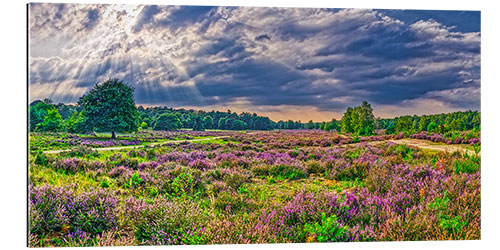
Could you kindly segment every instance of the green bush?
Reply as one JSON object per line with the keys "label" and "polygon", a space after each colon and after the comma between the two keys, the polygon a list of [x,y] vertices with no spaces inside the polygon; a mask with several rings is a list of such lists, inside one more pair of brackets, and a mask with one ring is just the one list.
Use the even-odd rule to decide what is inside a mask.
{"label": "green bush", "polygon": [[244,193],[243,194],[239,194],[235,192],[229,191],[221,191],[218,195],[214,202],[214,208],[221,212],[225,212],[226,211],[231,213],[246,212],[248,213],[251,212],[257,208],[257,204],[253,200],[249,199],[248,195]]}
{"label": "green bush", "polygon": [[335,214],[330,216],[331,217],[326,217],[325,213],[321,213],[321,225],[317,222],[313,225],[309,224],[305,224],[304,229],[307,232],[312,236],[314,236],[318,242],[332,242],[342,240],[345,232],[346,232],[346,227],[341,227]]}
{"label": "green bush", "polygon": [[280,178],[280,177],[284,179],[294,180],[306,177],[307,173],[302,169],[297,166],[295,166],[284,164],[279,164],[277,165],[273,165],[270,169],[269,174],[278,178]]}
{"label": "green bush", "polygon": [[455,172],[456,174],[465,173],[470,173],[468,174],[474,173],[480,170],[480,157],[475,155],[469,156],[468,154],[464,154],[462,158],[454,160],[454,164]]}
{"label": "green bush", "polygon": [[311,173],[317,174],[321,174],[325,173],[326,169],[326,167],[321,161],[315,160],[311,160],[306,163],[307,170],[309,174],[313,174]]}

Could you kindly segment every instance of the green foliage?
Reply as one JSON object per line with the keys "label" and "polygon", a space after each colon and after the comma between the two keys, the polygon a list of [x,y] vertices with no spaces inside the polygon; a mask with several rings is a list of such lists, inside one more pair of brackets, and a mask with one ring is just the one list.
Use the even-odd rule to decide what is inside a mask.
{"label": "green foliage", "polygon": [[353,139],[352,142],[353,143],[359,143],[360,141],[360,137],[359,136],[355,136],[351,139]]}
{"label": "green foliage", "polygon": [[160,115],[157,120],[155,124],[153,129],[156,130],[174,130],[182,128],[182,123],[179,118],[178,115],[171,113],[165,113],[161,115]]}
{"label": "green foliage", "polygon": [[298,167],[284,164],[277,164],[279,165],[274,165],[270,168],[269,173],[269,174],[278,178],[293,180],[303,178],[307,176],[307,172],[302,169]]}
{"label": "green foliage", "polygon": [[109,188],[111,185],[111,183],[109,179],[107,178],[106,178],[102,180],[100,184],[101,187],[104,188]]}
{"label": "green foliage", "polygon": [[325,123],[323,128],[322,129],[326,131],[339,130],[340,126],[339,128],[339,121],[335,120],[337,119],[333,119],[329,122],[327,122]]}
{"label": "green foliage", "polygon": [[77,111],[74,111],[69,118],[67,118],[64,122],[64,126],[67,131],[71,133],[81,132],[83,131],[82,127],[84,127],[84,123],[85,119],[83,116],[82,112],[78,113]]}
{"label": "green foliage", "polygon": [[41,125],[44,121],[46,115],[47,116],[49,110],[51,110],[55,108],[54,106],[50,104],[51,102],[48,103],[40,101],[35,101],[30,105],[29,110],[29,117],[30,131],[35,131],[41,129]]}
{"label": "green foliage", "polygon": [[394,134],[396,130],[396,127],[394,122],[392,121],[391,120],[386,128],[386,134]]}
{"label": "green foliage", "polygon": [[239,120],[234,120],[231,127],[230,128],[230,129],[235,130],[243,130],[247,129],[248,124],[243,121]]}
{"label": "green foliage", "polygon": [[42,150],[38,150],[35,155],[34,158],[34,163],[37,164],[44,166],[46,166],[47,165],[49,161],[48,157],[44,154]]}
{"label": "green foliage", "polygon": [[43,131],[47,131],[56,132],[62,130],[63,121],[62,120],[61,116],[58,112],[57,109],[53,108],[53,109],[48,110],[48,112],[44,119],[43,123],[41,125]]}
{"label": "green foliage", "polygon": [[404,144],[400,144],[402,145],[398,145],[396,149],[396,153],[400,155],[404,160],[410,163],[412,162],[414,158],[413,153],[413,149]]}
{"label": "green foliage", "polygon": [[396,123],[395,130],[397,132],[410,132],[414,130],[413,127],[413,123],[410,117],[411,116],[403,116],[398,118]]}
{"label": "green foliage", "polygon": [[462,220],[461,216],[450,217],[449,215],[442,215],[439,219],[439,226],[444,229],[448,231],[449,234],[456,232],[459,232],[466,226],[467,222]]}
{"label": "green foliage", "polygon": [[200,116],[195,116],[192,118],[193,124],[193,131],[205,131],[204,124],[204,123],[201,118]]}
{"label": "green foliage", "polygon": [[209,116],[204,117],[203,119],[203,123],[205,128],[209,129],[213,128],[214,124],[214,121],[212,117],[208,115]]}
{"label": "green foliage", "polygon": [[[392,119],[380,119],[380,128],[388,130],[392,123],[396,124],[399,120],[399,126],[396,125],[396,131],[399,132],[405,131],[409,132],[418,131],[427,131],[433,133],[439,132],[444,133],[451,130],[462,131],[470,130],[475,128],[480,129],[480,112],[476,111],[460,111],[452,113],[428,115],[416,116],[418,115],[396,117]],[[389,130],[387,133],[392,134]]]}
{"label": "green foliage", "polygon": [[480,161],[480,157],[476,155],[470,155],[466,153],[465,153],[462,158],[461,158],[454,160],[454,165],[455,173],[459,174],[462,173],[470,173],[468,174],[474,173],[480,170],[481,165]]}
{"label": "green foliage", "polygon": [[141,186],[141,184],[143,181],[139,176],[138,172],[137,171],[132,174],[129,180],[125,185],[126,188],[132,188]]}
{"label": "green foliage", "polygon": [[453,217],[447,214],[446,215],[447,210],[450,200],[447,196],[448,192],[445,191],[442,198],[436,198],[433,202],[429,204],[429,207],[434,210],[438,211],[438,216],[439,226],[445,230],[450,234],[455,233],[459,233],[467,224],[467,222],[462,220],[462,216],[455,216]]}
{"label": "green foliage", "polygon": [[438,130],[436,123],[432,122],[430,122],[427,127],[427,131],[430,132],[437,132]]}
{"label": "green foliage", "polygon": [[373,114],[373,110],[368,102],[363,101],[362,105],[353,108],[349,107],[347,109],[343,116],[341,121],[342,125],[342,131],[346,133],[354,133],[360,135],[371,135],[375,126],[375,119]]}
{"label": "green foliage", "polygon": [[190,197],[195,198],[201,196],[204,190],[204,186],[199,180],[201,173],[199,170],[195,170],[190,168],[178,168],[171,172],[172,175],[175,176],[171,181],[169,181],[167,186],[164,186],[164,191],[168,196],[177,197]]}
{"label": "green foliage", "polygon": [[133,99],[133,88],[116,79],[111,79],[102,83],[98,83],[89,91],[79,99],[78,104],[83,108],[82,112],[85,119],[83,128],[87,131],[112,132],[112,137],[114,137],[114,132],[133,132],[138,130],[138,115],[134,100]]}
{"label": "green foliage", "polygon": [[313,225],[306,223],[304,227],[304,230],[313,236],[315,236],[318,242],[332,242],[337,241],[342,239],[346,231],[346,227],[341,226],[336,215],[331,215],[330,217],[326,217],[325,213],[321,213],[321,224],[317,222]]}
{"label": "green foliage", "polygon": [[429,207],[435,210],[443,210],[447,209],[448,205],[448,204],[450,201],[450,200],[447,196],[448,193],[445,191],[442,197],[443,198],[435,198],[435,200],[431,203],[429,203]]}

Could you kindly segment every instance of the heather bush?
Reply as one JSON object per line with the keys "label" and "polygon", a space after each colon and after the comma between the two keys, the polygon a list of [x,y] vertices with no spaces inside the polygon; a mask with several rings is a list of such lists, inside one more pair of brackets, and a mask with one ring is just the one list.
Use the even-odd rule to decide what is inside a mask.
{"label": "heather bush", "polygon": [[296,164],[275,164],[270,167],[269,172],[270,175],[285,179],[293,180],[303,178],[307,176],[307,172],[305,170],[302,165]]}
{"label": "heather bush", "polygon": [[[355,139],[321,131],[271,131],[252,133],[230,132],[232,144],[204,143],[167,144],[139,149],[75,154],[64,153],[56,154],[30,153],[30,229],[29,246],[92,246],[190,244],[269,243],[354,241],[480,239],[481,226],[480,191],[480,142],[475,143],[478,152],[473,155],[446,152],[436,153],[390,142],[373,142],[407,137],[444,143],[448,139],[439,134],[422,133],[359,137],[360,143],[353,145],[335,145],[351,142]],[[225,135],[229,132],[142,131],[136,136],[142,141],[187,138],[208,135]],[[456,138],[449,143],[468,143],[478,137],[449,133]],[[82,140],[68,137],[63,140]]]}
{"label": "heather bush", "polygon": [[63,152],[62,155],[72,157],[87,157],[85,156],[99,157],[99,152],[96,150],[95,150],[88,146],[84,145],[82,146],[78,146],[74,148],[67,152]]}
{"label": "heather bush", "polygon": [[75,233],[82,232],[92,235],[99,234],[106,230],[110,230],[115,228],[117,221],[117,213],[118,201],[114,196],[99,189],[79,194],[75,194],[62,188],[57,188],[49,186],[36,187],[30,186],[29,204],[30,210],[30,232],[38,235],[45,234],[52,232],[63,231]]}
{"label": "heather bush", "polygon": [[126,216],[130,219],[130,224],[134,229],[136,237],[140,244],[149,245],[167,245],[190,244],[205,244],[206,240],[203,235],[207,219],[207,215],[201,207],[195,203],[187,201],[181,201],[173,202],[161,197],[159,197],[148,203],[137,201],[128,201]]}
{"label": "heather bush", "polygon": [[62,159],[58,159],[54,162],[52,163],[52,167],[55,169],[60,170],[66,173],[70,174],[74,174],[77,172],[84,172],[94,170],[105,169],[106,167],[107,166],[103,163],[98,161],[87,161],[80,158],[66,158]]}
{"label": "heather bush", "polygon": [[170,177],[162,188],[162,192],[169,196],[178,197],[198,197],[203,195],[206,187],[204,186],[206,185],[201,178],[201,172],[202,171],[185,167],[178,167],[170,172]]}
{"label": "heather bush", "polygon": [[326,167],[321,161],[315,160],[311,160],[306,163],[307,171],[310,174],[315,174],[319,175],[324,174],[327,168]]}

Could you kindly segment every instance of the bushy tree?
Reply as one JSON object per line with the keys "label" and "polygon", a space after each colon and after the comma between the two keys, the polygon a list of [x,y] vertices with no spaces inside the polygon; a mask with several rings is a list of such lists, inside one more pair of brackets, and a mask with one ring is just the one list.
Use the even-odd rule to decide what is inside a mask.
{"label": "bushy tree", "polygon": [[374,123],[375,119],[373,114],[373,110],[368,102],[363,101],[361,106],[353,107],[348,107],[341,120],[342,126],[342,131],[346,133],[353,133],[361,135],[367,135],[372,134],[375,125]]}
{"label": "bushy tree", "polygon": [[82,132],[80,131],[82,127],[84,122],[84,118],[81,112],[79,114],[77,111],[73,111],[70,117],[65,120],[64,122],[64,126],[67,131],[71,133]]}
{"label": "bushy tree", "polygon": [[220,130],[226,129],[226,120],[227,120],[224,116],[224,118],[219,119],[218,124],[218,129],[222,129]]}
{"label": "bushy tree", "polygon": [[402,116],[401,118],[400,116],[396,123],[396,131],[399,132],[404,132],[402,131],[411,132],[413,129],[413,123],[410,117],[411,116]]}
{"label": "bushy tree", "polygon": [[213,118],[210,116],[206,116],[205,118],[204,116],[203,123],[205,128],[209,129],[213,128],[214,122]]}
{"label": "bushy tree", "polygon": [[352,120],[353,108],[349,107],[348,107],[341,120],[342,126],[342,132],[347,133],[353,132]]}
{"label": "bushy tree", "polygon": [[324,126],[324,129],[323,130],[327,131],[338,130],[339,128],[339,121],[337,121],[337,120],[333,118],[330,122],[326,122]]}
{"label": "bushy tree", "polygon": [[102,83],[98,83],[83,96],[79,99],[78,103],[82,108],[82,112],[85,119],[85,130],[89,131],[112,132],[112,138],[115,138],[115,132],[133,132],[138,130],[138,115],[133,96],[133,88],[116,79],[110,79]]}
{"label": "bushy tree", "polygon": [[314,124],[312,120],[310,120],[306,125],[306,129],[314,129]]}
{"label": "bushy tree", "polygon": [[44,118],[44,120],[41,125],[43,131],[47,131],[54,132],[61,131],[63,126],[62,127],[63,123],[61,115],[58,113],[57,109],[54,108],[49,110],[47,114]]}
{"label": "bushy tree", "polygon": [[419,121],[418,126],[418,130],[421,131],[426,131],[429,124],[429,120],[428,120],[427,116],[423,115]]}
{"label": "bushy tree", "polygon": [[235,120],[232,122],[232,126],[231,129],[234,130],[242,130],[247,129],[247,125],[248,126],[244,121],[239,120]]}
{"label": "bushy tree", "polygon": [[193,122],[193,131],[205,131],[204,125],[202,120],[200,116],[195,116],[192,118]]}
{"label": "bushy tree", "polygon": [[[54,106],[45,102],[37,100],[37,101],[32,102],[29,108],[29,117],[30,131],[34,131],[38,129],[41,129],[42,124],[44,121],[45,117],[48,113],[49,110],[54,109]],[[50,99],[46,99],[47,101],[51,101]]]}
{"label": "bushy tree", "polygon": [[437,123],[431,122],[430,122],[427,127],[427,131],[432,132],[437,132],[438,128],[436,124]]}
{"label": "bushy tree", "polygon": [[182,123],[180,119],[176,114],[172,113],[164,113],[159,116],[155,124],[153,129],[156,130],[174,130],[182,128]]}
{"label": "bushy tree", "polygon": [[387,125],[385,133],[388,134],[394,134],[396,130],[396,125],[395,127],[394,121],[391,121],[388,123],[388,127]]}
{"label": "bushy tree", "polygon": [[360,114],[362,127],[361,126],[361,130],[365,131],[362,133],[365,135],[372,134],[373,130],[375,126],[374,121],[375,123],[375,118],[373,114],[373,110],[371,106],[367,101],[363,101],[361,106],[359,110]]}

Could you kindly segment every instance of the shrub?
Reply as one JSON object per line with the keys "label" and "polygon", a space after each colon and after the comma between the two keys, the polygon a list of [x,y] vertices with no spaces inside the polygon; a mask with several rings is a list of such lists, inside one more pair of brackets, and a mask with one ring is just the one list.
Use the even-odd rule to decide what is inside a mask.
{"label": "shrub", "polygon": [[344,233],[346,230],[346,228],[340,225],[340,224],[337,220],[337,215],[331,215],[330,217],[326,217],[325,213],[321,213],[321,224],[317,222],[312,225],[307,223],[304,227],[304,230],[309,233],[311,237],[319,242],[331,242],[341,240],[343,239]]}
{"label": "shrub", "polygon": [[51,232],[66,231],[75,233],[80,231],[94,235],[99,234],[106,230],[114,229],[117,224],[117,212],[118,202],[115,197],[99,189],[79,194],[75,194],[62,187],[58,188],[49,186],[37,187],[31,186],[29,196],[30,226],[30,232],[39,235]]}
{"label": "shrub", "polygon": [[286,179],[293,180],[303,178],[307,176],[307,174],[305,170],[299,166],[297,165],[277,164],[273,165],[272,165],[269,171],[269,174],[273,176],[280,177]]}
{"label": "shrub", "polygon": [[475,155],[469,156],[468,154],[464,154],[462,158],[454,160],[454,164],[455,172],[456,174],[465,173],[470,173],[468,174],[474,173],[480,170],[480,157]]}
{"label": "shrub", "polygon": [[311,160],[306,163],[308,173],[311,174],[321,174],[325,173],[326,169],[326,167],[321,161],[315,160]]}
{"label": "shrub", "polygon": [[215,200],[213,205],[215,209],[216,209],[222,213],[225,212],[233,213],[244,212],[249,213],[257,208],[256,202],[250,199],[247,194],[238,194],[237,192],[228,190],[223,190],[225,191],[220,192]]}
{"label": "shrub", "polygon": [[178,167],[170,172],[171,179],[167,180],[167,184],[163,186],[163,190],[167,195],[175,197],[199,197],[204,193],[205,189],[205,185],[202,181],[201,176],[201,171],[185,167]]}
{"label": "shrub", "polygon": [[378,164],[372,167],[371,167],[368,173],[366,180],[367,188],[372,192],[385,193],[390,189],[391,185],[391,181],[392,177],[390,169],[390,165],[382,164]]}
{"label": "shrub", "polygon": [[203,235],[204,227],[207,221],[207,215],[201,207],[195,203],[187,201],[180,201],[172,202],[160,196],[147,203],[132,198],[126,201],[127,205],[126,216],[130,219],[129,223],[134,229],[136,237],[140,244],[149,245],[167,245],[190,244],[206,244],[206,240]]}

